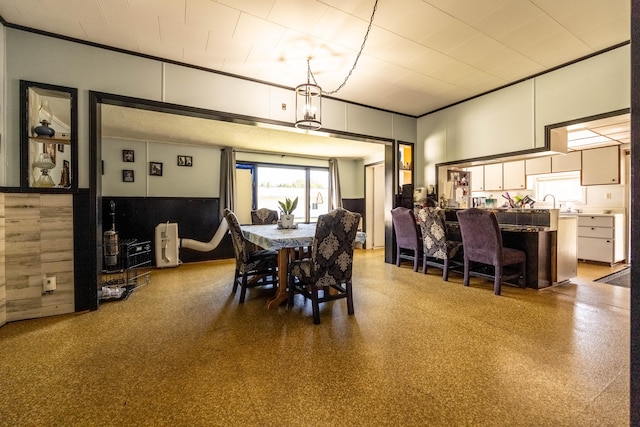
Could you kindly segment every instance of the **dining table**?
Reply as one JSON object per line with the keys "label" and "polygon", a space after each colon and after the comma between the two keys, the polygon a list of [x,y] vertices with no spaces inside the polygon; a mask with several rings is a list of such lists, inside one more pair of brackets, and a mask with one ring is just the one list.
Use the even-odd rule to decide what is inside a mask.
{"label": "dining table", "polygon": [[267,308],[277,307],[288,298],[288,266],[295,253],[296,249],[308,247],[312,246],[313,241],[316,229],[316,223],[298,223],[292,228],[282,228],[276,224],[260,225],[242,225],[241,229],[245,239],[265,249],[276,250],[278,254],[278,286],[275,296],[267,302]]}

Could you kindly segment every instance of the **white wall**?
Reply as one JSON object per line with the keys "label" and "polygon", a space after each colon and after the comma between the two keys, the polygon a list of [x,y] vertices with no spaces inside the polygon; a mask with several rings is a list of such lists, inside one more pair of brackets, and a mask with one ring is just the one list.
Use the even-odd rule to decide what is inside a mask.
{"label": "white wall", "polygon": [[[104,168],[102,179],[102,196],[157,197],[219,197],[220,159],[220,149],[208,147],[144,141],[139,141],[104,138],[102,142],[102,156]],[[149,171],[149,162],[161,162],[163,167],[162,176],[150,176]],[[177,166],[177,155],[191,156],[193,160],[192,167]],[[126,169],[134,170],[134,182],[123,182],[121,172]],[[134,162],[124,162],[122,158],[122,150],[134,150]]]}
{"label": "white wall", "polygon": [[630,47],[626,45],[619,48],[539,76],[518,84],[419,118],[417,122],[416,171],[417,183],[436,185],[435,164],[487,156],[501,156],[523,150],[544,147],[544,130],[545,126],[618,110],[630,108]]}
{"label": "white wall", "polygon": [[[9,28],[6,32],[7,64],[7,92],[4,99],[7,105],[6,150],[0,151],[2,158],[0,176],[3,186],[19,186],[19,79],[78,88],[79,98],[79,114],[78,151],[79,169],[78,184],[81,189],[89,186],[89,142],[88,91],[92,90],[209,109],[225,112],[293,123],[294,107],[282,112],[281,104],[295,105],[295,99],[293,91],[227,76],[98,48]],[[328,129],[347,132],[357,132],[368,136],[394,138],[415,142],[415,119],[326,98],[323,102],[323,121]]]}

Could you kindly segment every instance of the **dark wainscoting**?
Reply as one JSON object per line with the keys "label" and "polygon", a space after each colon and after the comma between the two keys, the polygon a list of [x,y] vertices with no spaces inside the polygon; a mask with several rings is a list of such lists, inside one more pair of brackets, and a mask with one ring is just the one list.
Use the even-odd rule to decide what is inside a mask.
{"label": "dark wainscoting", "polygon": [[366,207],[364,198],[359,198],[357,199],[342,199],[343,207],[348,210],[353,212],[360,213],[362,217],[363,231],[366,223],[365,218],[365,213]]}
{"label": "dark wainscoting", "polygon": [[[161,223],[177,223],[179,238],[187,238],[205,242],[209,242],[220,224],[219,213],[219,198],[155,198],[133,197],[102,197],[103,230],[108,230],[112,228],[110,203],[113,199],[116,205],[115,213],[116,227],[120,239],[127,239],[134,238],[140,241],[150,240],[153,246],[155,235],[155,227]],[[233,258],[234,254],[230,236],[226,236],[218,248],[210,252],[201,252],[184,248],[180,248],[180,260],[185,263],[227,258]],[[155,247],[153,253],[153,265],[155,265]]]}
{"label": "dark wainscoting", "polygon": [[95,264],[95,246],[93,246],[95,232],[92,231],[91,221],[95,221],[95,217],[87,214],[91,211],[90,196],[89,191],[81,189],[73,195],[73,226],[74,230],[73,235],[74,243],[74,296],[75,312],[97,309],[97,299],[96,272],[98,267]]}

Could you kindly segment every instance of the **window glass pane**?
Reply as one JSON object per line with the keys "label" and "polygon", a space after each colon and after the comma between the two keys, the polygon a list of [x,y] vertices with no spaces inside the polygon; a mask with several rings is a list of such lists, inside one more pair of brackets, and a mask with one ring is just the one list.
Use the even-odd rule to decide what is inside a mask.
{"label": "window glass pane", "polygon": [[257,166],[257,208],[267,208],[279,211],[280,213],[278,201],[284,201],[287,197],[293,200],[298,197],[298,206],[293,214],[298,222],[304,221],[305,213],[304,206],[306,173],[304,169],[263,166]]}
{"label": "window glass pane", "polygon": [[570,172],[566,173],[558,173],[547,175],[535,175],[535,181],[536,197],[538,201],[542,201],[545,195],[551,194],[555,197],[556,203],[568,203],[585,203],[586,201],[584,188],[580,185],[580,172]]}
{"label": "window glass pane", "polygon": [[310,169],[310,204],[309,208],[310,216],[310,222],[317,222],[318,216],[328,212],[328,184],[329,174],[327,170]]}

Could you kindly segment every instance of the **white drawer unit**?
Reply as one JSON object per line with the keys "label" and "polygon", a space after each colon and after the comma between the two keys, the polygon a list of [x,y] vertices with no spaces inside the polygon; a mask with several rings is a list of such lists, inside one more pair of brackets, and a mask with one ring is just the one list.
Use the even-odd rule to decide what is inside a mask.
{"label": "white drawer unit", "polygon": [[579,259],[602,262],[613,264],[624,261],[624,231],[623,214],[580,214],[578,217],[578,245],[577,254]]}

